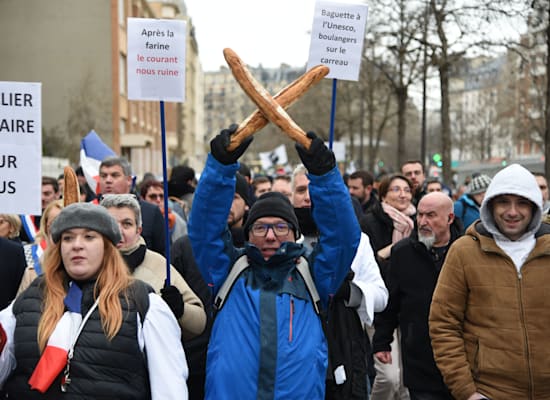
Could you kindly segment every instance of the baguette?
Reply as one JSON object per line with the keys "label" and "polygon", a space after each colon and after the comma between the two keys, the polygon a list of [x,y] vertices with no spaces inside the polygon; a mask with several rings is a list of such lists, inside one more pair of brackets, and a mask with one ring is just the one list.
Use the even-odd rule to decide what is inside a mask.
{"label": "baguette", "polygon": [[63,198],[64,207],[74,203],[80,202],[80,194],[79,183],[76,175],[72,167],[68,166],[64,166],[64,177]]}
{"label": "baguette", "polygon": [[[241,87],[245,92],[258,107],[264,118],[274,123],[293,140],[301,144],[308,150],[311,142],[306,134],[293,120],[286,112],[281,104],[274,100],[272,96],[260,85],[250,73],[242,61],[233,50],[226,48],[224,51],[224,56],[235,78]],[[261,126],[260,120],[252,114],[240,125],[237,132],[244,129],[251,123],[250,131],[239,135],[241,141],[265,125]],[[293,86],[297,88],[290,90],[291,98],[289,105],[303,94],[309,86],[294,83],[289,86]],[[237,147],[240,142],[236,141],[236,145],[232,140],[229,149]]]}
{"label": "baguette", "polygon": [[[309,88],[318,83],[329,73],[329,68],[323,65],[319,65],[312,68],[298,78],[272,97],[282,107],[286,109],[293,105],[296,101],[306,93]],[[228,150],[233,151],[242,141],[261,129],[270,121],[264,117],[261,111],[257,110],[242,121],[237,130],[231,137],[231,141]]]}

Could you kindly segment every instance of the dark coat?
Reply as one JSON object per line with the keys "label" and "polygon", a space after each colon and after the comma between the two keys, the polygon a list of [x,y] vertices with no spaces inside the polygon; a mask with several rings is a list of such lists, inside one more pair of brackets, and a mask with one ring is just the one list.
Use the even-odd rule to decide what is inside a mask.
{"label": "dark coat", "polygon": [[369,213],[368,213],[360,219],[361,230],[368,235],[371,246],[373,250],[383,278],[386,279],[388,261],[378,257],[377,252],[392,243],[393,223],[392,219],[383,211],[382,206],[378,201],[377,203],[373,205]]}
{"label": "dark coat", "polygon": [[142,217],[142,227],[143,229],[141,235],[145,240],[147,245],[147,248],[164,256],[165,254],[165,239],[164,218],[158,206],[139,199]]}
{"label": "dark coat", "polygon": [[25,257],[22,245],[19,243],[0,237],[0,310],[8,306],[15,297],[23,275],[26,265]]}
{"label": "dark coat", "polygon": [[[431,301],[445,254],[437,257],[422,244],[418,241],[416,231],[411,236],[400,241],[393,246],[391,254],[387,284],[390,295],[388,304],[385,310],[376,316],[376,329],[373,341],[373,352],[390,351],[394,331],[398,326],[401,331],[401,351],[403,363],[403,376],[405,386],[412,389],[425,391],[447,390],[443,380],[434,360],[429,333],[428,319]],[[459,236],[460,228],[453,224],[451,228],[451,241],[446,248]]]}

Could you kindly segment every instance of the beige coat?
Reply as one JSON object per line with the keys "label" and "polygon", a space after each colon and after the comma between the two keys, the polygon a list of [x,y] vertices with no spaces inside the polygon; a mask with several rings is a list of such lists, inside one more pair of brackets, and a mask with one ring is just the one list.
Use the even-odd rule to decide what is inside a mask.
{"label": "beige coat", "polygon": [[497,245],[489,235],[478,232],[479,225],[469,227],[465,236],[457,240],[449,250],[433,296],[430,315],[430,332],[435,359],[448,386],[457,400],[464,400],[477,391],[494,400],[519,399],[550,399],[550,227],[544,223],[537,233],[535,247],[527,257],[519,274],[512,260]]}

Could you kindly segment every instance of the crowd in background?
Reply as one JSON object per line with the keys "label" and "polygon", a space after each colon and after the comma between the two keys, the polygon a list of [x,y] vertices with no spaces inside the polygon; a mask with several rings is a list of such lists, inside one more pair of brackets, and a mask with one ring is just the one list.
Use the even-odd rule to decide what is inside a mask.
{"label": "crowd in background", "polygon": [[[106,393],[113,387],[129,398],[179,398],[175,392],[193,399],[223,398],[225,391],[236,396],[243,391],[258,391],[258,398],[299,398],[298,393],[316,398],[353,399],[451,399],[550,398],[550,385],[541,380],[549,369],[544,330],[544,290],[548,287],[546,264],[550,201],[546,176],[513,164],[492,177],[476,172],[454,190],[439,178],[427,176],[421,161],[406,161],[399,172],[374,175],[364,169],[340,176],[331,151],[320,144],[311,153],[297,146],[302,162],[291,174],[254,174],[237,158],[243,153],[229,153],[213,140],[211,154],[198,186],[196,171],[183,165],[172,168],[166,191],[154,174],[147,174],[136,185],[129,163],[122,157],[105,158],[99,169],[99,190],[95,194],[78,168],[80,203],[65,204],[62,198],[64,177],[42,177],[42,214],[34,217],[0,213],[1,294],[2,324],[11,323],[12,335],[22,340],[13,351],[18,363],[5,373],[4,391],[18,398],[32,398],[26,382],[68,309],[67,298],[76,285],[83,305],[91,310],[89,328],[107,332],[101,340],[85,329],[80,337],[83,349],[59,376],[69,380],[56,389],[46,385],[43,393]],[[261,249],[273,234],[273,242],[285,236],[297,246],[277,244],[265,261],[285,247],[294,260],[307,255],[322,311],[309,312],[304,326],[315,327],[299,345],[304,354],[283,362],[271,347],[282,340],[263,331],[247,340],[260,343],[256,350],[273,364],[258,361],[259,372],[241,368],[261,383],[250,386],[229,371],[234,362],[255,364],[248,358],[228,360],[245,350],[227,337],[235,330],[275,323],[264,316],[281,310],[262,308],[260,321],[246,322],[242,307],[267,307],[265,297],[290,293],[291,317],[303,298],[314,298],[305,276],[287,275],[305,284],[291,287],[275,276],[268,277],[277,288],[274,292],[264,280],[272,273],[249,249],[251,243]],[[227,277],[207,265],[223,264],[227,274],[243,253],[253,267],[245,266],[231,292],[222,314],[218,293]],[[80,256],[70,253],[82,239],[82,251],[101,253],[93,274],[80,279]],[[171,249],[171,282],[165,282],[164,216],[168,220]],[[319,269],[329,267],[328,260],[338,260],[340,276],[326,287]],[[109,370],[95,371],[85,363],[101,363],[94,347],[106,352]],[[313,341],[320,351],[315,369],[300,371],[292,363],[313,363]],[[120,285],[113,287],[105,279],[127,274]],[[300,320],[292,327],[288,337],[300,338]],[[308,385],[307,373],[299,383],[296,378],[306,372],[322,380]],[[247,305],[243,298],[256,296],[259,287],[262,294],[258,302]],[[506,275],[509,265],[519,279],[517,285]],[[27,361],[17,358],[22,348],[30,351]],[[339,259],[331,246],[347,249]],[[120,316],[134,312],[138,324]],[[235,325],[224,314],[244,318]],[[161,344],[159,326],[170,339]],[[346,202],[329,201],[345,192]],[[25,335],[21,326],[31,327],[34,336]],[[114,375],[120,378],[110,385],[101,386]],[[347,198],[353,218],[347,224]],[[241,294],[241,304],[234,304],[235,292]],[[36,299],[52,309],[45,313]],[[163,197],[168,196],[169,208],[165,210]],[[31,351],[36,336],[40,347]],[[513,339],[518,346],[502,344]],[[519,289],[519,298],[508,300]],[[221,249],[235,249],[222,256]],[[132,282],[146,281],[144,288]],[[294,396],[281,382],[293,388]],[[169,353],[153,357],[152,352]],[[213,232],[206,227],[217,224]]]}

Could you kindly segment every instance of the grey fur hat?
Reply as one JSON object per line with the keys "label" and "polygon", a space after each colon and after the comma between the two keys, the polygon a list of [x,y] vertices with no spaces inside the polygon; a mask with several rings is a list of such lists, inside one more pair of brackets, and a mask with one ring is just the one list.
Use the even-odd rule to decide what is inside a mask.
{"label": "grey fur hat", "polygon": [[83,228],[92,230],[100,233],[109,239],[115,246],[121,239],[121,233],[117,222],[108,212],[104,207],[88,203],[73,203],[62,209],[61,213],[57,217],[52,224],[51,229],[52,238],[55,244],[59,241],[63,232],[69,229],[76,228]]}

